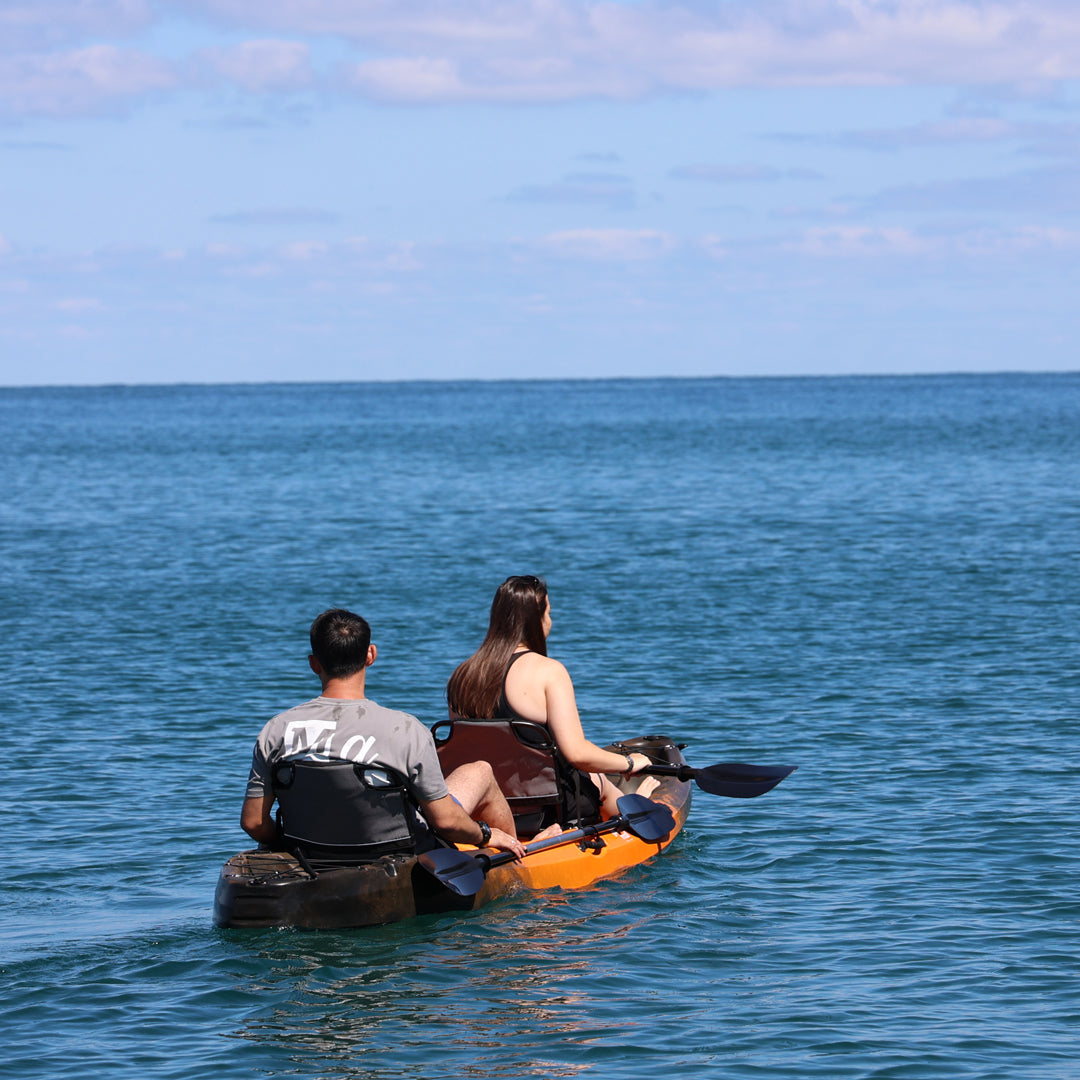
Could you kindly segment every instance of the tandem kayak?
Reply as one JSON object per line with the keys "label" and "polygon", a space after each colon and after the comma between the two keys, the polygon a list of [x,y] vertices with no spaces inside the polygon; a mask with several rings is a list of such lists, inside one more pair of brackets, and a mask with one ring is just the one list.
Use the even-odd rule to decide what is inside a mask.
{"label": "tandem kayak", "polygon": [[[576,831],[566,843],[548,841],[520,861],[486,866],[482,885],[472,895],[461,895],[424,866],[422,855],[385,855],[360,865],[309,873],[291,853],[262,850],[245,851],[231,857],[224,865],[215,891],[214,924],[225,928],[292,927],[307,929],[336,929],[385,924],[427,914],[473,910],[520,891],[584,888],[646,861],[666,849],[681,830],[689,811],[692,783],[678,771],[689,772],[679,747],[665,736],[644,736],[618,744],[619,748],[647,755],[657,766],[670,768],[671,775],[662,775],[648,798],[670,813],[671,830],[655,839],[641,839],[630,827],[607,830],[604,824]],[[636,794],[643,777],[610,777],[625,794]],[[462,853],[477,850],[459,844]]]}

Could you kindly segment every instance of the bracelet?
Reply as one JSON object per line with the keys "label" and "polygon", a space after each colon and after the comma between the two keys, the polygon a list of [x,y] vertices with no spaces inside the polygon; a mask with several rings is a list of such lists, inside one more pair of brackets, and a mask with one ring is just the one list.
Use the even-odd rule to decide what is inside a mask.
{"label": "bracelet", "polygon": [[625,757],[627,764],[627,769],[625,775],[630,775],[633,771],[634,767],[634,763],[631,755],[627,754],[626,753]]}
{"label": "bracelet", "polygon": [[487,847],[491,839],[492,831],[489,825],[485,822],[481,820],[477,820],[476,823],[480,828],[481,832],[481,839],[478,847]]}

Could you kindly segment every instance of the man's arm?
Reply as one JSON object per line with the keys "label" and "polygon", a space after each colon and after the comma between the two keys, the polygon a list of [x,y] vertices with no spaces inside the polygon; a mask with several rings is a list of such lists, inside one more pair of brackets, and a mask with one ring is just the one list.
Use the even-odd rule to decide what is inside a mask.
{"label": "man's arm", "polygon": [[[464,843],[481,846],[483,839],[481,827],[448,795],[430,802],[421,801],[420,806],[425,818],[434,830],[443,838],[455,843]],[[486,846],[500,850],[513,852],[519,858],[524,855],[524,847],[519,840],[498,828],[491,828],[491,837]]]}
{"label": "man's arm", "polygon": [[274,794],[246,798],[243,803],[241,817],[241,826],[253,839],[261,843],[271,843],[276,836],[276,826],[272,816],[272,809],[274,802]]}

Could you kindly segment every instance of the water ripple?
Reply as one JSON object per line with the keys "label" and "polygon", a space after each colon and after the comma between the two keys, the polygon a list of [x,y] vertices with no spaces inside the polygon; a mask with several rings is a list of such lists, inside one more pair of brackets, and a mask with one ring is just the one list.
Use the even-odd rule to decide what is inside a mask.
{"label": "water ripple", "polygon": [[[19,1078],[473,1078],[692,1075],[737,1080],[1071,1080],[1076,1075],[1078,875],[1080,869],[1076,615],[1080,601],[1080,378],[999,376],[943,379],[658,381],[649,383],[261,387],[0,391],[0,521],[7,805],[2,913],[5,1064]],[[352,933],[214,931],[209,909],[219,863],[244,842],[236,821],[253,735],[265,718],[313,692],[303,661],[309,618],[330,603],[357,606],[372,619],[380,649],[372,696],[433,721],[443,716],[445,676],[482,638],[492,585],[510,572],[545,573],[554,593],[552,651],[571,668],[588,730],[600,741],[652,729],[678,738],[695,764],[740,760],[800,765],[774,793],[748,802],[698,795],[686,830],[663,859],[578,893],[515,898],[480,912]]]}

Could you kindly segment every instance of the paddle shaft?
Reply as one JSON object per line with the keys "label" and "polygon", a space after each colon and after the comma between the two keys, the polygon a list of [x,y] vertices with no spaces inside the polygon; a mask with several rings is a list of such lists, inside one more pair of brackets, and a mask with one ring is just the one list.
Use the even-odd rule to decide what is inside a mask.
{"label": "paddle shaft", "polygon": [[[589,826],[558,834],[540,841],[535,841],[525,845],[525,856],[545,850],[573,843],[609,832],[632,828],[629,815],[623,814],[617,817]],[[500,852],[495,855],[481,853],[477,856],[485,860],[489,868],[515,861],[515,855],[511,852]]]}
{"label": "paddle shaft", "polygon": [[670,765],[654,764],[644,769],[640,770],[640,774],[663,776],[672,776],[684,782],[694,779],[697,772],[696,768],[686,765]]}

